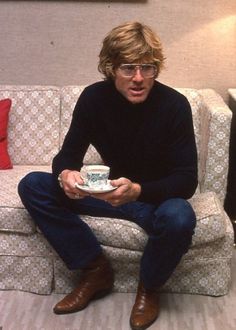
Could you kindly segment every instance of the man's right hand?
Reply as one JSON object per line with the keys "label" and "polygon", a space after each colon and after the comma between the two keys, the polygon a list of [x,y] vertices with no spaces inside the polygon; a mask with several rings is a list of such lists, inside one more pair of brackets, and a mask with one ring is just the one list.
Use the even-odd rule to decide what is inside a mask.
{"label": "man's right hand", "polygon": [[75,184],[77,183],[81,185],[83,185],[83,180],[79,171],[77,171],[65,169],[59,175],[62,188],[67,196],[72,199],[78,199],[86,197],[84,196],[89,196],[89,193],[83,191],[76,187]]}

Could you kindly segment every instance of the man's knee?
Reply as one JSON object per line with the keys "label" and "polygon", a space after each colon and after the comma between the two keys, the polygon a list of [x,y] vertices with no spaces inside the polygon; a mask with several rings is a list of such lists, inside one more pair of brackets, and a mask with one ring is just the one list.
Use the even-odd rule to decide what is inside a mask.
{"label": "man's knee", "polygon": [[30,172],[32,173],[28,173],[25,177],[24,176],[21,180],[18,185],[18,192],[21,198],[25,196],[27,194],[31,194],[39,185],[42,181],[45,174],[46,173],[40,172]]}
{"label": "man's knee", "polygon": [[157,222],[162,223],[164,226],[166,231],[168,231],[173,237],[177,237],[181,238],[185,234],[192,235],[194,228],[196,224],[196,219],[195,214],[190,204],[185,200],[180,198],[171,199],[166,201],[160,205],[156,212]]}

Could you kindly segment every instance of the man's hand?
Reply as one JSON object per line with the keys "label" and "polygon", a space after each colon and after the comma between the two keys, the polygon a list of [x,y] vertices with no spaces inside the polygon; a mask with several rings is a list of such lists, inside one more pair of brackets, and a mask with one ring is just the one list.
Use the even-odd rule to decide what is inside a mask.
{"label": "man's hand", "polygon": [[63,170],[60,174],[60,179],[62,187],[65,193],[69,198],[74,199],[79,199],[89,195],[88,193],[81,190],[74,186],[77,183],[81,185],[84,183],[80,173],[79,171],[75,171],[69,170],[65,169],[67,170]]}
{"label": "man's hand", "polygon": [[129,180],[129,179],[121,177],[121,178],[114,180],[110,181],[111,185],[117,187],[117,189],[110,192],[104,193],[95,194],[91,194],[89,195],[98,199],[101,199],[109,203],[113,206],[118,206],[129,202],[136,201],[138,198],[141,192],[141,187],[138,183],[134,183]]}

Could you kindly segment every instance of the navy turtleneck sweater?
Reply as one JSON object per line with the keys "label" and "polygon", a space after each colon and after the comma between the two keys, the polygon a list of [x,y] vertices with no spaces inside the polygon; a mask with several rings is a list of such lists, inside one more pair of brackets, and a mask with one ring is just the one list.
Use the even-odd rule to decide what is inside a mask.
{"label": "navy turtleneck sweater", "polygon": [[107,81],[101,81],[84,89],[75,107],[71,124],[63,144],[62,148],[53,160],[53,173],[56,177],[63,169],[79,170],[82,165],[83,158],[90,143],[97,149],[106,165],[110,166],[111,170],[110,178],[113,179],[121,177],[125,177],[140,184],[142,189],[138,200],[157,205],[169,198],[178,197],[187,199],[193,195],[197,185],[197,156],[190,105],[185,97],[173,89],[156,81],[146,100],[139,104],[132,104],[117,91],[113,82]]}

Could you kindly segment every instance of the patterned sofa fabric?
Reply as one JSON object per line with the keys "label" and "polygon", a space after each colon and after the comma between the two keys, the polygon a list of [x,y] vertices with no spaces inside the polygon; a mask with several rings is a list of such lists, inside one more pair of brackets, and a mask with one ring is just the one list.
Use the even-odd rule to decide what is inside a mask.
{"label": "patterned sofa fabric", "polygon": [[226,192],[228,169],[229,153],[230,129],[231,126],[232,114],[220,95],[219,95],[212,89],[199,90],[199,92],[203,100],[203,105],[200,109],[201,123],[201,135],[202,137],[200,145],[201,152],[206,155],[201,160],[203,163],[201,167],[204,171],[203,178],[201,182],[201,191],[214,191],[218,196],[222,204],[223,204]]}
{"label": "patterned sofa fabric", "polygon": [[[1,204],[0,211],[0,232],[6,232],[32,234],[36,232],[36,228],[28,213],[23,206],[17,192],[17,185],[21,178],[25,176],[28,172],[35,171],[40,171],[51,172],[50,166],[22,166],[16,165],[9,175],[9,170],[0,171],[0,178],[1,186],[5,188],[2,192],[0,200]],[[97,218],[95,222],[92,216],[83,216],[84,221],[93,229],[101,243],[108,246],[121,247],[133,250],[141,251],[146,243],[146,236],[140,227],[128,221],[113,218],[112,223],[109,218]],[[190,201],[197,214],[198,225],[196,228],[193,240],[193,245],[201,244],[212,241],[224,236],[225,232],[225,226],[222,220],[222,215],[223,209],[218,199],[214,193],[210,192],[208,193],[196,194]],[[213,216],[216,221],[211,221]]]}
{"label": "patterned sofa fabric", "polygon": [[[36,233],[36,228],[31,218],[21,203],[20,199],[17,192],[17,184],[21,178],[27,173],[31,171],[50,171],[50,166],[15,166],[10,175],[8,170],[0,171],[0,177],[1,185],[5,187],[1,194],[0,221],[0,232],[32,234]],[[138,251],[142,251],[147,239],[146,235],[140,227],[129,221],[118,219],[114,219],[104,218],[99,217],[95,219],[90,216],[83,216],[84,221],[91,227],[96,234],[100,242],[104,245]],[[190,201],[196,213],[197,219],[197,224],[193,241],[192,246],[198,245],[213,241],[224,237],[225,233],[225,219],[222,217],[223,209],[215,193],[210,192],[208,193],[196,194]],[[29,253],[30,249],[26,252]]]}
{"label": "patterned sofa fabric", "polygon": [[60,101],[60,88],[53,86],[0,86],[0,99],[9,98],[12,100],[12,106],[9,115],[8,138],[8,144],[9,154],[14,165],[49,165],[53,156],[57,153],[59,147]]}
{"label": "patterned sofa fabric", "polygon": [[[8,207],[1,207],[0,218],[0,233],[1,237],[0,244],[0,289],[9,289],[22,290],[42,294],[49,294],[53,291],[57,293],[68,293],[78,279],[79,271],[69,271],[50,246],[44,237],[40,234],[21,203],[16,190],[17,183],[21,177],[31,170],[38,170],[49,171],[50,167],[15,166],[12,172],[12,180],[2,180],[6,188],[2,202]],[[232,246],[233,236],[232,227],[215,193],[211,192],[195,195],[190,201],[197,215],[197,224],[191,248],[185,256],[173,275],[163,288],[164,292],[182,292],[213,295],[220,295],[228,293],[230,282],[230,264],[232,256]],[[141,228],[130,221],[97,217],[83,216],[84,221],[88,223],[97,236],[102,245],[104,250],[108,255],[116,272],[116,278],[114,291],[125,292],[132,292],[136,290],[139,268],[139,263],[144,246],[147,241],[147,236]],[[0,178],[7,178],[6,171],[0,172]],[[40,272],[40,281],[37,280]]]}
{"label": "patterned sofa fabric", "polygon": [[32,171],[42,171],[46,172],[51,170],[51,166],[42,166],[30,165],[24,166],[18,165],[14,165],[13,169],[9,170],[1,170],[0,173],[1,190],[0,203],[0,232],[9,232],[31,234],[36,232],[36,228],[30,217],[28,213],[22,204],[17,191],[18,182],[28,173]]}
{"label": "patterned sofa fabric", "polygon": [[40,294],[49,294],[52,292],[53,278],[53,259],[40,256],[29,257],[27,256],[24,257],[12,256],[13,255],[1,256],[0,254],[0,290],[17,290]]}
{"label": "patterned sofa fabric", "polygon": [[[135,224],[129,221],[118,219],[114,219],[98,217],[96,218],[89,216],[82,216],[83,220],[90,226],[96,235],[100,243],[106,246],[117,248],[122,248],[135,251],[143,251],[144,247],[147,242],[147,236],[142,228]],[[217,240],[225,236],[226,225],[224,217],[222,217],[223,209],[215,193],[203,193],[201,194],[196,194],[193,198],[189,200],[195,211],[197,219],[197,224],[195,229],[195,233],[193,237],[192,246],[193,247]]]}
{"label": "patterned sofa fabric", "polygon": [[[82,218],[92,229],[98,238],[99,242],[104,246],[142,252],[147,241],[147,234],[137,225],[129,221],[115,218],[111,219],[102,217],[94,217],[83,215]],[[214,193],[205,193],[194,196],[190,201],[196,213],[197,223],[192,243],[193,248],[214,242],[225,237],[226,227],[227,223],[225,218],[223,209]],[[17,227],[17,223],[11,222],[7,212],[5,215],[6,222],[1,221],[1,235],[0,254],[6,255],[10,252],[14,255],[20,256],[43,255],[47,255],[50,250],[49,245],[46,246],[44,242],[37,244],[37,247],[32,248],[34,241],[39,233],[36,229],[32,221],[26,211],[22,217],[22,223],[25,223],[25,227]],[[15,233],[24,235],[20,236],[22,244],[14,237]],[[20,245],[14,246],[16,241]],[[7,236],[2,235],[6,232]]]}
{"label": "patterned sofa fabric", "polygon": [[[53,291],[57,293],[66,293],[70,291],[78,279],[79,271],[69,271],[61,260],[55,253],[43,236],[39,233],[31,235],[3,233],[1,236],[0,255],[0,267],[1,271],[0,282],[0,289],[14,289],[27,291],[42,294],[49,294]],[[217,296],[228,293],[231,278],[230,267],[232,255],[232,227],[225,216],[225,236],[208,243],[192,246],[187,254],[183,257],[181,262],[177,267],[174,273],[162,289],[165,292],[176,292],[202,294]],[[131,249],[103,245],[105,253],[109,256],[116,274],[114,291],[123,292],[135,292],[137,284],[139,269],[139,262],[143,252]],[[212,216],[212,221],[215,222],[214,216]],[[143,239],[146,239],[146,235],[143,235]],[[93,221],[98,222],[99,218]],[[201,225],[199,222],[197,226]]]}
{"label": "patterned sofa fabric", "polygon": [[[0,199],[0,289],[9,289],[22,290],[42,294],[49,294],[53,291],[59,293],[69,292],[79,277],[79,271],[72,272],[68,270],[36,227],[21,203],[17,191],[18,182],[27,173],[33,171],[51,171],[50,162],[59,149],[69,126],[74,106],[84,86],[66,86],[61,88],[52,86],[0,86],[0,98],[12,98],[13,104],[10,114],[9,135],[9,150],[14,166],[12,170],[0,171],[1,192]],[[214,295],[221,295],[228,293],[230,282],[230,267],[233,249],[233,232],[231,222],[223,210],[222,203],[225,194],[228,166],[227,162],[231,113],[218,95],[212,90],[200,90],[188,89],[179,89],[188,99],[191,105],[198,151],[200,188],[190,201],[196,213],[197,219],[197,224],[191,247],[163,289],[169,292],[183,292]],[[115,291],[126,292],[132,292],[136,290],[139,268],[139,262],[142,255],[142,251],[147,241],[147,236],[143,230],[135,224],[125,220],[83,216],[84,221],[92,228],[101,243],[106,254],[111,258],[112,264],[116,272]],[[102,160],[94,148],[90,145],[83,163],[101,163]]]}

